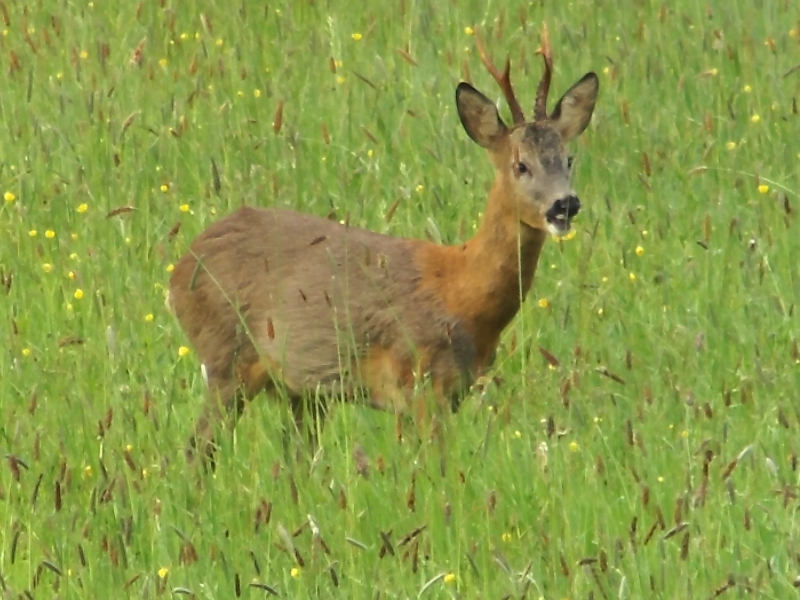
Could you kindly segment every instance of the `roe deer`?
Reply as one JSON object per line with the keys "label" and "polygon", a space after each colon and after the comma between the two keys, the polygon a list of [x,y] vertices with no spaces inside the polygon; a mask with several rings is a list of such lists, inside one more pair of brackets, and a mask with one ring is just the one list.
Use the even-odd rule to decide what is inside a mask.
{"label": "roe deer", "polygon": [[581,205],[571,185],[571,159],[564,144],[582,133],[590,122],[599,88],[598,76],[590,72],[571,87],[548,115],[546,105],[552,70],[552,56],[546,27],[539,52],[544,56],[544,73],[537,89],[533,121],[526,121],[510,80],[510,60],[501,74],[488,56],[480,39],[475,37],[482,62],[499,85],[512,112],[513,126],[505,125],[494,103],[466,82],[457,86],[455,99],[460,120],[469,137],[486,150],[496,173],[483,220],[472,240],[453,246],[388,236],[286,209],[242,207],[200,233],[175,267],[169,287],[173,310],[207,371],[208,396],[186,452],[190,462],[197,450],[213,460],[215,424],[243,408],[244,402],[263,390],[287,394],[298,424],[302,423],[304,395],[337,396],[349,402],[361,398],[369,405],[401,415],[411,409],[419,424],[425,422],[428,406],[419,384],[430,384],[436,410],[456,405],[476,377],[491,363],[502,330],[513,319],[530,287],[547,233],[564,235]]}

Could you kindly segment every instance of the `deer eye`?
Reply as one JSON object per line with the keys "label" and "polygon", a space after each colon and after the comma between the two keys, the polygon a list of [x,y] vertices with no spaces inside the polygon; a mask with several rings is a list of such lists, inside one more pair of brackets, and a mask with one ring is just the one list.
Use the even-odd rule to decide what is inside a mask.
{"label": "deer eye", "polygon": [[571,154],[567,157],[567,161],[568,169],[571,169],[573,164],[574,158]]}
{"label": "deer eye", "polygon": [[529,170],[526,164],[522,162],[517,162],[515,166],[515,170],[517,175],[520,176],[529,173]]}

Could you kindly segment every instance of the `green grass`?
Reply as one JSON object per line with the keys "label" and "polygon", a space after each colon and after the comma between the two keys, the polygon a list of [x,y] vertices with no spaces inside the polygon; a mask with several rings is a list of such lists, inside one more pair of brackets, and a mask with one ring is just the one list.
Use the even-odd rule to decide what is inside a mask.
{"label": "green grass", "polygon": [[[793,597],[800,574],[800,530],[797,524],[800,408],[798,352],[800,131],[800,14],[792,2],[681,3],[576,1],[555,3],[401,2],[374,9],[362,2],[226,3],[123,3],[0,3],[0,195],[0,306],[0,453],[0,586],[4,597],[110,598],[185,593],[207,598],[264,597],[264,583],[286,598],[632,598]],[[289,411],[259,397],[224,441],[214,476],[188,469],[181,453],[202,401],[203,384],[195,355],[178,356],[187,339],[163,304],[170,269],[196,233],[241,203],[288,206],[395,235],[462,240],[474,230],[493,174],[483,151],[465,136],[455,112],[453,93],[466,64],[477,87],[499,98],[464,28],[480,26],[495,57],[511,52],[517,91],[530,110],[541,67],[535,52],[541,21],[549,23],[556,58],[555,96],[590,69],[601,75],[601,93],[592,126],[576,145],[576,187],[584,203],[575,240],[547,243],[529,300],[504,337],[495,368],[503,383],[472,395],[446,426],[447,452],[394,442],[394,418],[359,406],[337,409],[323,434],[323,451],[311,467],[284,464],[279,435]],[[539,347],[559,358],[560,366],[550,369]],[[359,475],[356,454],[369,461],[369,476]],[[272,124],[279,103],[284,106],[279,133]],[[141,67],[130,61],[141,42]],[[312,536],[311,515],[324,543]],[[399,201],[391,222],[383,217]]]}

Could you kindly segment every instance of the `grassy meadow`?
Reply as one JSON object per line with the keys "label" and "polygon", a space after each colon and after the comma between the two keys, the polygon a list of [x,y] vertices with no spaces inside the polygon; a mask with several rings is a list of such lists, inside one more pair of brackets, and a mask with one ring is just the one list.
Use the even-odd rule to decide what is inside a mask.
{"label": "grassy meadow", "polygon": [[[0,595],[4,598],[200,597],[548,599],[794,597],[800,584],[800,361],[798,307],[800,296],[800,7],[788,0],[718,3],[604,2],[394,2],[381,5],[346,1],[114,2],[0,1],[0,341]],[[187,467],[182,451],[204,398],[200,364],[164,302],[170,271],[197,233],[241,204],[286,206],[390,234],[455,243],[474,233],[494,174],[484,152],[465,135],[455,110],[454,88],[464,78],[499,102],[502,96],[479,62],[473,32],[479,29],[498,64],[509,51],[517,93],[529,113],[542,67],[536,51],[542,21],[548,23],[556,60],[551,103],[588,70],[601,76],[600,96],[592,124],[575,145],[575,185],[583,204],[573,239],[547,242],[529,299],[502,339],[491,380],[472,393],[445,426],[446,449],[395,442],[395,418],[360,406],[335,409],[314,460],[285,461],[280,440],[289,409],[259,397],[222,441],[215,473]]]}

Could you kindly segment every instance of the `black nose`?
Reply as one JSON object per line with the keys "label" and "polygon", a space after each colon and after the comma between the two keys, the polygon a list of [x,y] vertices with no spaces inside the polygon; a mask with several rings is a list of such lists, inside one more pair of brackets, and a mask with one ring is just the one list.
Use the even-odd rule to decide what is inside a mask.
{"label": "black nose", "polygon": [[558,219],[570,219],[576,215],[580,209],[580,202],[577,196],[571,195],[556,200],[546,214],[546,218],[550,221]]}

